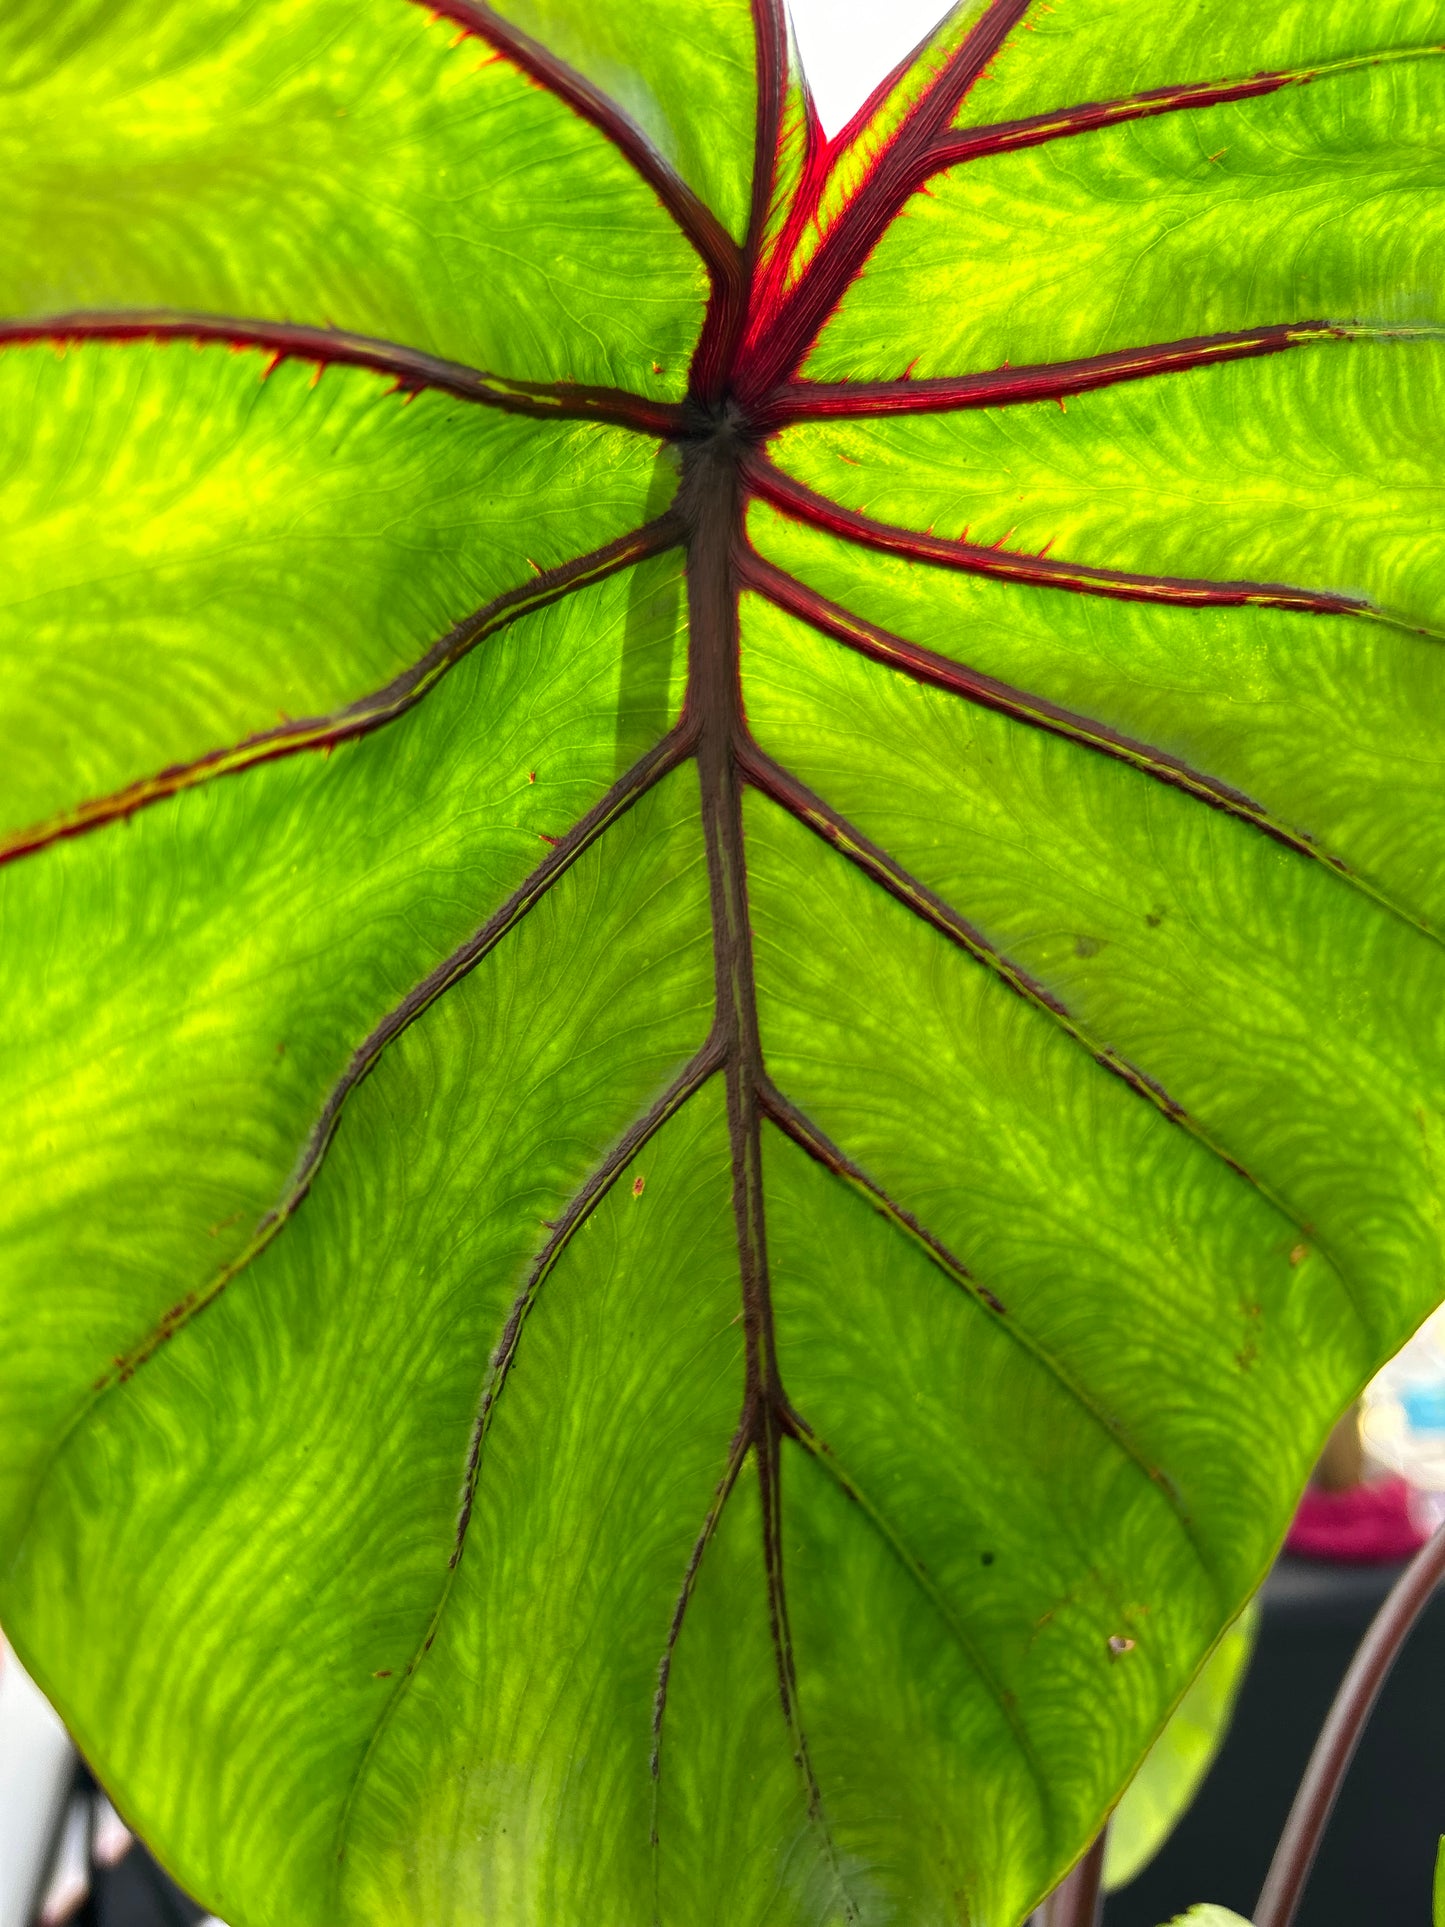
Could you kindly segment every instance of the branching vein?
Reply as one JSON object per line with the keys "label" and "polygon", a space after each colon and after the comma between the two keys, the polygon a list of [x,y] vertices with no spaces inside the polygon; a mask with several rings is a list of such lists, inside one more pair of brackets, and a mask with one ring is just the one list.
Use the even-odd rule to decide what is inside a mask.
{"label": "branching vein", "polygon": [[797,520],[879,551],[961,572],[1093,596],[1193,608],[1257,606],[1310,614],[1364,617],[1408,630],[1417,626],[1385,614],[1363,597],[1254,580],[1220,580],[1145,574],[1068,562],[1051,556],[1034,556],[979,544],[936,537],[890,524],[844,507],[790,477],[771,464],[755,458],[749,477],[758,495]]}
{"label": "branching vein", "polygon": [[1286,848],[1321,865],[1346,886],[1431,943],[1445,948],[1445,937],[1379,885],[1353,870],[1342,858],[1322,847],[1312,835],[1289,826],[1245,793],[1156,746],[1116,731],[1110,726],[974,670],[946,656],[907,641],[837,606],[753,553],[739,565],[743,582],[776,606],[853,651],[917,681],[1120,762],[1157,782],[1181,791],[1250,826]]}
{"label": "branching vein", "polygon": [[752,744],[742,753],[746,779],[854,865],[919,920],[975,959],[1011,990],[1046,1015],[1105,1070],[1187,1132],[1240,1179],[1254,1188],[1330,1266],[1368,1333],[1374,1330],[1358,1293],[1339,1263],[1330,1257],[1316,1231],[1272,1187],[1241,1164],[1157,1080],[1131,1063],[1111,1046],[1094,1039],[1061,999],[1007,957],[989,938],[793,776]]}
{"label": "branching vein", "polygon": [[[611,1190],[632,1160],[722,1065],[722,1050],[713,1035],[644,1114],[627,1129],[570,1200],[531,1266],[512,1304],[491,1360],[469,1439],[453,1545],[437,1601],[420,1644],[392,1688],[353,1775],[339,1816],[335,1847],[336,1877],[339,1884],[350,1820],[368,1768],[395,1713],[441,1627],[464,1549],[480,1477],[485,1443],[496,1407],[515,1363],[523,1331],[543,1285],[573,1237]],[[714,1509],[720,1511],[724,1490]]]}
{"label": "branching vein", "polygon": [[180,1331],[216,1301],[274,1241],[295,1216],[320,1171],[350,1097],[381,1060],[388,1047],[446,992],[466,977],[515,929],[584,853],[651,788],[692,753],[692,734],[679,726],[627,771],[549,852],[547,856],[476,933],[427,975],[381,1020],[356,1051],[326,1099],[279,1202],[261,1219],[246,1246],[205,1284],[184,1294],[140,1340],[110,1363],[61,1432],[35,1482],[26,1513],[12,1541],[14,1562],[37,1515],[41,1493],[57,1462],[103,1398],[128,1381]]}
{"label": "branching vein", "polygon": [[1045,1344],[1019,1324],[1017,1317],[990,1289],[980,1283],[948,1246],[831,1140],[818,1125],[769,1081],[762,1092],[761,1103],[765,1115],[812,1159],[867,1202],[926,1257],[951,1285],[971,1299],[1074,1402],[1112,1447],[1133,1464],[1168,1503],[1206,1578],[1217,1584],[1213,1562],[1177,1489],[1163,1468],[1153,1464],[1132,1439],[1117,1416],[1107,1410]]}

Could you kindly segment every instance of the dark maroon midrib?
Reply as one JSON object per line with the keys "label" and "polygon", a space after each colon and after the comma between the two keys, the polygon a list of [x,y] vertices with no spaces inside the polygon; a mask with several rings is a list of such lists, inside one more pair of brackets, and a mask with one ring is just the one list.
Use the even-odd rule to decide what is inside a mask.
{"label": "dark maroon midrib", "polygon": [[743,495],[736,456],[720,432],[688,449],[679,505],[688,522],[689,669],[684,723],[694,729],[713,938],[715,1025],[723,1044],[729,1145],[746,1357],[742,1426],[758,1463],[765,1523],[765,1556],[770,1562],[770,1607],[784,1708],[791,1720],[790,1662],[776,1593],[780,1584],[771,1563],[776,1553],[769,1522],[777,1502],[777,1449],[784,1406],[777,1358],[762,1202],[758,1092],[763,1072],[743,843],[739,744],[743,738],[738,651],[738,548],[742,538]]}

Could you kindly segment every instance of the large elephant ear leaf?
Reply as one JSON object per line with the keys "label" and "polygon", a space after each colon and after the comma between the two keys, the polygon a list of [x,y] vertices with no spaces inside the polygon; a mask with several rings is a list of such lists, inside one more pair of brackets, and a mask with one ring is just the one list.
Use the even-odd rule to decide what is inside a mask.
{"label": "large elephant ear leaf", "polygon": [[1264,1570],[1334,1416],[1441,1296],[1445,1112],[1445,581],[1441,565],[1445,0],[1357,3],[965,0],[832,144],[819,133],[776,1],[455,0],[22,0],[5,13],[0,238],[0,732],[0,1254],[0,1617],[121,1806],[185,1883],[235,1927],[593,1927],[1012,1927],[1079,1856]]}

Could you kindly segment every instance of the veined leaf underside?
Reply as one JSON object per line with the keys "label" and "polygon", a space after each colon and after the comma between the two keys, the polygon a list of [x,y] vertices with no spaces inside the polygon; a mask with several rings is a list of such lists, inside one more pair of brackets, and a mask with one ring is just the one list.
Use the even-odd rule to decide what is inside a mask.
{"label": "veined leaf underside", "polygon": [[[824,144],[815,125],[786,217],[770,222],[787,141],[788,42],[778,0],[754,0],[758,102],[750,229],[739,247],[646,137],[598,88],[483,5],[446,0],[433,9],[599,130],[640,175],[698,253],[711,289],[684,402],[668,404],[617,388],[510,380],[388,340],[252,317],[145,310],[82,311],[0,324],[0,345],[179,342],[285,360],[371,371],[399,398],[435,389],[472,408],[625,428],[673,449],[682,477],[674,506],[630,533],[504,592],[443,635],[401,676],[332,712],[282,724],[59,813],[0,842],[0,862],[27,859],[220,776],[380,730],[423,700],[460,661],[511,622],[655,556],[679,550],[685,566],[689,649],[682,718],[555,845],[514,895],[361,1041],[301,1152],[292,1180],[239,1256],[179,1303],[104,1374],[69,1433],[244,1273],[302,1208],[355,1090],[395,1038],[500,945],[574,863],[669,773],[690,762],[699,780],[715,972],[713,1028],[701,1051],[609,1150],[573,1198],[523,1280],[482,1382],[453,1547],[427,1635],[393,1688],[372,1740],[373,1752],[434,1640],[486,1472],[488,1431],[550,1271],[567,1244],[653,1136],[715,1079],[725,1090],[746,1367],[735,1433],[685,1571],[659,1664],[650,1758],[655,1782],[666,1772],[668,1692],[678,1640],[720,1519],[749,1466],[757,1481],[775,1679],[812,1822],[831,1862],[843,1917],[857,1918],[811,1757],[789,1613],[782,1463],[794,1451],[825,1470],[936,1609],[940,1632],[966,1655],[1038,1773],[1010,1699],[918,1559],[788,1393],[776,1338],[763,1173],[765,1129],[778,1131],[927,1255],[943,1288],[961,1292],[1079,1406],[1125,1466],[1163,1493],[1210,1584],[1209,1554],[1169,1477],[1059,1357],[923,1222],[798,1106],[770,1075],[758,1015],[743,807],[747,794],[794,818],[932,932],[1025,1001],[1171,1127],[1190,1133],[1320,1251],[1305,1209],[1277,1192],[1163,1086],[987,935],[965,903],[948,901],[754,741],[742,700],[739,603],[752,595],[837,645],[916,683],[1129,769],[1245,826],[1435,946],[1439,933],[1310,831],[1174,750],[896,635],[791,576],[751,546],[745,520],[754,503],[845,545],[940,572],[1025,585],[1059,596],[1203,610],[1257,608],[1394,631],[1405,646],[1434,634],[1345,585],[1151,574],[922,532],[844,507],[792,477],[768,455],[768,441],[793,425],[1020,407],[1229,364],[1435,335],[1433,325],[1282,315],[1259,327],[1138,344],[1087,358],[884,381],[810,380],[803,369],[820,334],[906,204],[940,178],[988,157],[1089,137],[1115,126],[1318,86],[1371,63],[1426,61],[1443,51],[1430,45],[1057,107],[992,126],[955,126],[961,107],[1035,0],[991,0],[842,193],[836,184],[852,135]],[[1343,1292],[1359,1299],[1345,1261],[1323,1250]],[[335,1841],[338,1863],[345,1850],[349,1800]]]}

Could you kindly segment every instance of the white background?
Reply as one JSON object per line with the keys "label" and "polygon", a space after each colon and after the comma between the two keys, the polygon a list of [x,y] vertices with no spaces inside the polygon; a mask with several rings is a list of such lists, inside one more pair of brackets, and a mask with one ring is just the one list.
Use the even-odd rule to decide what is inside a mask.
{"label": "white background", "polygon": [[843,125],[880,79],[907,55],[949,9],[934,0],[791,0],[790,10],[801,55],[825,133],[832,135]]}

